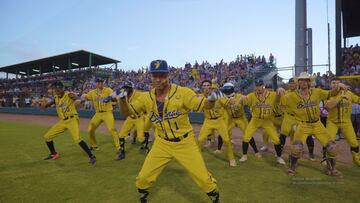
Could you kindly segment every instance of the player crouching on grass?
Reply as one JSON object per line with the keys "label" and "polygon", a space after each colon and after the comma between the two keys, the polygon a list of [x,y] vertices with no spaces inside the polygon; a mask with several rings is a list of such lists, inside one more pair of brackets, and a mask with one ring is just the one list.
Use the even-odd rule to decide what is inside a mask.
{"label": "player crouching on grass", "polygon": [[74,142],[79,144],[89,157],[89,163],[94,165],[96,162],[96,157],[92,153],[85,141],[83,141],[80,135],[79,122],[79,117],[75,106],[75,102],[78,98],[75,94],[70,92],[64,91],[64,85],[59,81],[52,85],[55,97],[52,101],[44,103],[40,106],[42,110],[55,104],[57,113],[60,120],[54,125],[50,129],[44,136],[46,144],[51,154],[43,159],[48,160],[60,158],[60,155],[56,152],[53,141],[54,138],[61,133],[68,129],[73,138]]}
{"label": "player crouching on grass", "polygon": [[[142,145],[140,149],[145,151],[143,152],[148,153],[150,149],[149,149],[148,145],[149,141],[149,133],[144,133],[145,127],[145,122],[144,115],[142,114],[140,115],[132,115],[128,116],[123,124],[119,134],[120,140],[120,146],[119,157],[122,159],[126,158],[125,157],[125,138],[134,128],[136,131],[135,142],[136,144],[136,138]],[[141,92],[137,90],[135,90],[134,85],[131,81],[126,81],[121,87],[120,89],[126,90],[127,94],[128,103],[130,103],[134,100],[141,100],[143,95],[149,93],[147,92]],[[116,95],[120,92],[114,92],[111,97],[116,97]],[[121,90],[116,90],[119,91]]]}
{"label": "player crouching on grass", "polygon": [[277,157],[276,158],[276,162],[280,164],[285,165],[285,161],[281,157],[282,153],[282,149],[279,138],[277,134],[276,128],[273,123],[274,115],[274,110],[280,101],[281,96],[286,92],[283,88],[278,88],[277,92],[265,90],[265,82],[261,79],[255,81],[256,88],[255,92],[251,93],[245,97],[244,96],[243,102],[250,107],[252,117],[250,122],[245,131],[243,138],[243,155],[240,160],[240,162],[245,162],[247,159],[247,154],[249,142],[255,133],[257,129],[262,128],[272,141],[273,142]]}
{"label": "player crouching on grass", "polygon": [[339,84],[339,89],[337,90],[326,91],[319,88],[311,88],[311,83],[313,79],[306,72],[302,72],[296,79],[299,87],[296,91],[288,93],[283,97],[282,104],[286,109],[289,108],[294,114],[296,120],[298,120],[298,124],[294,133],[294,138],[292,142],[291,154],[289,156],[289,164],[288,175],[295,175],[297,162],[303,151],[303,145],[308,136],[311,135],[315,136],[319,141],[323,147],[326,147],[326,159],[327,167],[326,174],[332,176],[343,176],[336,168],[336,162],[335,158],[337,154],[336,145],[334,141],[332,141],[329,134],[323,125],[320,120],[320,101],[327,100],[332,95],[336,95],[340,89],[344,90],[348,88],[343,84]]}
{"label": "player crouching on grass", "polygon": [[98,150],[98,147],[95,135],[95,132],[99,125],[104,122],[108,130],[111,134],[113,138],[114,144],[117,151],[117,155],[113,160],[121,160],[122,158],[120,154],[120,150],[119,135],[115,127],[115,123],[113,114],[112,97],[110,96],[114,91],[110,88],[104,86],[104,78],[96,78],[95,83],[96,81],[96,88],[87,93],[82,95],[80,99],[84,102],[86,100],[92,101],[94,108],[96,112],[94,116],[91,119],[88,128],[89,137],[90,143],[90,150]]}
{"label": "player crouching on grass", "polygon": [[[242,132],[244,133],[247,127],[248,123],[248,122],[245,111],[244,110],[243,98],[245,98],[244,95],[243,95],[239,93],[235,93],[235,88],[233,84],[228,82],[224,84],[221,90],[226,96],[226,97],[219,99],[221,100],[225,100],[225,105],[224,107],[227,114],[227,123],[228,133],[231,141],[232,133],[232,129],[235,127],[239,127]],[[257,158],[262,158],[262,156],[259,152],[257,148],[256,143],[253,137],[252,137],[249,142],[250,145],[253,149]]]}
{"label": "player crouching on grass", "polygon": [[154,143],[142,166],[141,170],[136,178],[136,186],[141,195],[140,202],[146,203],[149,193],[150,188],[165,167],[170,161],[175,160],[179,162],[185,169],[198,186],[207,194],[214,203],[219,203],[219,194],[215,180],[208,171],[195,139],[194,133],[188,117],[188,111],[193,110],[198,112],[206,108],[211,109],[214,105],[215,101],[223,96],[220,91],[213,91],[208,98],[203,97],[199,97],[191,89],[173,84],[169,83],[169,69],[166,61],[162,60],[156,60],[151,62],[149,71],[151,74],[152,83],[154,88],[139,99],[133,100],[130,104],[126,98],[128,92],[124,88],[119,95],[120,110],[125,116],[140,115],[146,112],[155,128],[155,138]]}
{"label": "player crouching on grass", "polygon": [[[334,96],[326,103],[325,107],[328,111],[327,121],[326,128],[329,133],[332,140],[336,140],[336,134],[340,129],[350,147],[350,150],[353,158],[353,162],[360,167],[360,161],[359,146],[353,126],[351,121],[352,103],[360,104],[360,98],[349,90],[343,90],[338,92],[338,94]],[[338,78],[333,78],[331,81],[331,89],[335,91],[339,89],[339,83],[342,81]]]}
{"label": "player crouching on grass", "polygon": [[[229,165],[235,168],[236,163],[233,152],[232,145],[230,141],[227,127],[225,118],[224,117],[224,109],[225,105],[229,101],[223,97],[215,102],[215,106],[210,109],[203,109],[205,118],[199,134],[198,145],[201,150],[204,140],[208,137],[208,135],[212,133],[216,130],[219,134],[226,146],[228,159],[229,159]],[[209,80],[203,80],[201,85],[203,92],[203,96],[207,97],[211,94],[212,90],[211,85],[212,87],[212,82]]]}

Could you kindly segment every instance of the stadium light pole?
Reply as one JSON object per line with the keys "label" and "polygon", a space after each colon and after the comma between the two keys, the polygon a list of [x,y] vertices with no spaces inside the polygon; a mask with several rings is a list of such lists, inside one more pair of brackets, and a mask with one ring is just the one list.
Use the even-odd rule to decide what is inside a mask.
{"label": "stadium light pole", "polygon": [[296,0],[295,9],[295,76],[297,76],[302,72],[307,71],[306,68],[307,63],[306,59],[307,55],[306,44],[306,30],[307,26],[306,19],[306,0]]}

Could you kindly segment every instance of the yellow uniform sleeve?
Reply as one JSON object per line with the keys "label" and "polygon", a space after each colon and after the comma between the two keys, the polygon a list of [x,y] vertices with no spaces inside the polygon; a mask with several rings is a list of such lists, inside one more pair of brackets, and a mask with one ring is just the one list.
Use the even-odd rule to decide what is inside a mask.
{"label": "yellow uniform sleeve", "polygon": [[132,98],[130,104],[129,102],[129,106],[131,109],[136,115],[136,116],[140,116],[144,113],[148,112],[147,108],[145,107],[150,106],[152,106],[152,103],[149,92],[145,92],[143,93],[139,93],[142,95],[136,95],[136,97]]}
{"label": "yellow uniform sleeve", "polygon": [[350,91],[349,92],[350,96],[352,101],[352,103],[360,104],[360,97],[356,95]]}
{"label": "yellow uniform sleeve", "polygon": [[198,95],[193,91],[190,89],[186,87],[182,87],[183,89],[183,96],[184,98],[183,103],[186,108],[197,112],[201,112],[203,109],[206,98],[202,95]]}
{"label": "yellow uniform sleeve", "polygon": [[328,100],[330,95],[328,90],[324,90],[319,88],[314,88],[313,90],[313,94],[316,94],[317,95],[319,100],[321,101],[324,100]]}

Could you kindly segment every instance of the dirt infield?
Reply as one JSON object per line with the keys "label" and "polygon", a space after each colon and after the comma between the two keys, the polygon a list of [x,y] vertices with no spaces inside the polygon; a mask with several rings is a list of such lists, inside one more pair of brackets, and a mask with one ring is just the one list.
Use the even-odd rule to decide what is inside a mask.
{"label": "dirt infield", "polygon": [[[54,116],[32,115],[10,114],[0,113],[0,121],[5,121],[23,123],[33,124],[37,125],[50,126],[54,124],[58,121],[58,117]],[[349,150],[350,148],[344,139],[337,142],[340,153],[338,157],[338,161],[342,163],[353,164],[351,155]],[[233,138],[235,151],[236,155],[241,153],[241,140],[242,132],[238,129],[233,129]],[[318,141],[315,141],[315,149],[316,161],[320,161],[322,156],[321,153],[321,146]],[[80,128],[82,131],[86,131],[90,120],[89,118],[80,118]],[[258,132],[255,138],[258,148],[260,148],[262,144],[262,140],[261,136]],[[105,134],[109,134],[104,124],[99,126],[97,131]],[[287,159],[287,154],[289,153],[290,147],[289,138],[287,141],[285,148],[285,154],[283,157]],[[201,125],[197,124],[193,124],[194,131],[197,136],[200,130]],[[121,120],[116,120],[115,123],[118,130],[121,128],[123,121]],[[274,154],[274,150],[270,143],[269,145],[269,151],[265,153]],[[307,158],[307,146],[304,147],[305,152],[304,154],[304,158]],[[248,154],[253,154],[252,149],[250,149]]]}

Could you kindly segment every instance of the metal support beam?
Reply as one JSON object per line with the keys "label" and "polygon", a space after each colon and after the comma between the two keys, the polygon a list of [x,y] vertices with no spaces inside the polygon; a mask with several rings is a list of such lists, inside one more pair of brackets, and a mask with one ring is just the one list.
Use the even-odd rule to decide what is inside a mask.
{"label": "metal support beam", "polygon": [[341,54],[342,56],[341,41],[341,16],[342,0],[336,0],[335,11],[336,24],[335,22],[336,30],[335,40],[336,46],[336,74],[337,76],[342,74],[342,68],[343,70],[342,63],[343,65]]}
{"label": "metal support beam", "polygon": [[71,60],[69,56],[68,61],[68,69],[70,72],[71,66]]}
{"label": "metal support beam", "polygon": [[91,68],[92,64],[92,53],[89,53],[89,59],[88,57],[89,61],[89,68]]}
{"label": "metal support beam", "polygon": [[307,72],[310,74],[314,73],[313,72],[313,51],[312,34],[312,28],[308,28],[307,31]]}
{"label": "metal support beam", "polygon": [[306,53],[306,29],[307,25],[306,18],[306,0],[296,0],[295,11],[295,75],[297,76],[302,72],[306,71],[306,58],[307,54]]}

